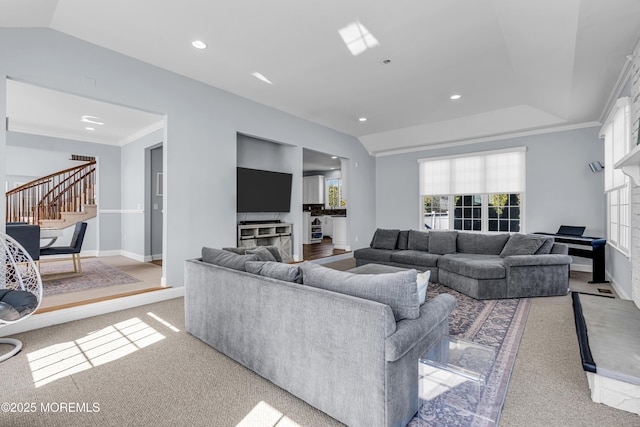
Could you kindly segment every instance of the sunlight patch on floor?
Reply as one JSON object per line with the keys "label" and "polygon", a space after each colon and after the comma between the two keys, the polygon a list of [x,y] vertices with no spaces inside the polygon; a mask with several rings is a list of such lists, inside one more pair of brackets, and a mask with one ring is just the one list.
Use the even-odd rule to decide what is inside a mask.
{"label": "sunlight patch on floor", "polygon": [[261,401],[249,412],[241,422],[236,425],[236,427],[300,427],[299,425],[270,405],[263,401]]}
{"label": "sunlight patch on floor", "polygon": [[37,388],[62,378],[111,362],[157,342],[166,337],[140,319],[136,317],[90,333],[86,336],[73,341],[63,342],[29,353],[27,357],[32,373],[35,387]]}

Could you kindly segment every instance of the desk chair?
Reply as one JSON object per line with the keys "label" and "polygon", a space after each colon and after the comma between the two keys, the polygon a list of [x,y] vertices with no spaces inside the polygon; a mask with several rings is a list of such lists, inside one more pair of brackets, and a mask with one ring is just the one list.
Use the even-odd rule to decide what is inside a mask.
{"label": "desk chair", "polygon": [[80,256],[81,249],[87,226],[87,222],[80,222],[76,224],[73,236],[71,241],[70,246],[55,246],[40,249],[40,256],[55,255],[71,255],[73,263],[73,271],[47,274],[43,275],[43,280],[75,277],[83,275]]}

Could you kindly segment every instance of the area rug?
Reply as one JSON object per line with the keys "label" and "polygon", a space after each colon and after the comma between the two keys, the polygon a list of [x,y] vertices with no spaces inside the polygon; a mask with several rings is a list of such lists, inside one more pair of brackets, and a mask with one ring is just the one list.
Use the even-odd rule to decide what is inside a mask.
{"label": "area rug", "polygon": [[[78,277],[47,280],[43,281],[44,296],[87,290],[123,284],[135,283],[141,281],[116,268],[97,260],[83,260],[82,265],[83,275]],[[40,263],[40,270],[41,274],[49,274],[62,273],[73,269],[72,261],[67,261]]]}
{"label": "area rug", "polygon": [[411,427],[430,427],[473,426],[484,427],[498,425],[500,415],[510,377],[531,304],[531,300],[527,298],[518,299],[477,300],[438,284],[429,284],[428,299],[440,293],[448,293],[456,297],[457,305],[450,317],[450,335],[494,348],[496,357],[488,371],[486,385],[479,399],[459,393],[456,398],[465,400],[464,406],[477,415],[472,416],[447,405],[423,406],[420,413],[407,425]]}

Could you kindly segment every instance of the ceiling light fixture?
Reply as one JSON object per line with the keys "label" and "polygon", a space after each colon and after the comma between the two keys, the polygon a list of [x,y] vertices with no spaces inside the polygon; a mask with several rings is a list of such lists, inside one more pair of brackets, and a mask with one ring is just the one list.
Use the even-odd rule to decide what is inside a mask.
{"label": "ceiling light fixture", "polygon": [[365,117],[361,117],[358,119],[360,122],[364,122],[367,121],[367,118]]}
{"label": "ceiling light fixture", "polygon": [[391,62],[391,60],[389,59],[384,59],[380,62],[384,65],[390,64]]}
{"label": "ceiling light fixture", "polygon": [[91,131],[95,131],[95,128],[91,127],[85,127],[85,129]]}
{"label": "ceiling light fixture", "polygon": [[332,156],[331,159],[337,159],[337,156]]}
{"label": "ceiling light fixture", "polygon": [[100,120],[98,117],[89,115],[84,115],[82,116],[81,117],[81,121],[87,123],[95,124],[100,125],[104,125],[104,123],[98,120]]}
{"label": "ceiling light fixture", "polygon": [[253,72],[252,75],[253,76],[258,79],[268,84],[272,85],[273,83],[267,78],[262,74],[258,72]]}
{"label": "ceiling light fixture", "polygon": [[201,40],[195,40],[191,43],[194,48],[202,50],[207,48],[207,44]]}
{"label": "ceiling light fixture", "polygon": [[452,100],[457,100],[461,98],[461,95],[457,94],[453,94],[455,95],[451,95],[450,98]]}

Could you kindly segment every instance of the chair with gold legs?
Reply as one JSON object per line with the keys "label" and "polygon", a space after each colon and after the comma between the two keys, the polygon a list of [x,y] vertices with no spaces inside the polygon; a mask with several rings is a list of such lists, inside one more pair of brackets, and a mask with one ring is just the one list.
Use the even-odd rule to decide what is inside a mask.
{"label": "chair with gold legs", "polygon": [[70,246],[54,246],[40,249],[40,256],[55,255],[72,255],[73,269],[74,270],[57,273],[42,274],[43,280],[47,280],[65,278],[75,277],[83,275],[82,270],[80,255],[83,241],[87,226],[87,222],[80,222],[76,224],[73,236],[71,241]]}

